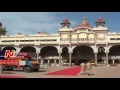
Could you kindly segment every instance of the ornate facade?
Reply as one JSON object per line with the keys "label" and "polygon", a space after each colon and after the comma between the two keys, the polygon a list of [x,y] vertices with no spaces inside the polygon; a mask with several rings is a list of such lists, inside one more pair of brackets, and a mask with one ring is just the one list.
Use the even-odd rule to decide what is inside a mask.
{"label": "ornate facade", "polygon": [[5,51],[6,49],[15,50],[18,52],[27,52],[31,53],[32,56],[38,60],[39,60],[43,63],[60,63],[64,60],[68,60],[68,62],[78,65],[83,61],[91,61],[91,60],[95,61],[95,64],[102,63],[103,63],[106,65],[113,63],[119,63],[120,61],[120,33],[114,32],[109,32],[109,31],[105,25],[105,21],[101,18],[98,18],[96,22],[95,21],[96,26],[94,27],[90,26],[90,25],[86,17],[85,18],[84,16],[83,21],[81,24],[74,28],[71,27],[71,24],[69,20],[67,19],[63,20],[57,34],[48,34],[45,32],[40,32],[36,34],[26,35],[19,33],[16,35],[2,35],[0,38],[0,42],[1,50]]}

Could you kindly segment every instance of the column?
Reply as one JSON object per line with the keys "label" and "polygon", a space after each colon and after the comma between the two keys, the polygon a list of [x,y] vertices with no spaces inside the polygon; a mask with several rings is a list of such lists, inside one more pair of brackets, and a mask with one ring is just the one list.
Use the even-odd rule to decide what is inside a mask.
{"label": "column", "polygon": [[18,46],[16,46],[16,50],[17,54],[19,53],[21,48]]}
{"label": "column", "polygon": [[1,51],[6,47],[0,47]]}
{"label": "column", "polygon": [[39,57],[40,49],[38,45],[36,46],[35,46],[37,57],[37,62],[39,62]]}
{"label": "column", "polygon": [[54,60],[55,65],[56,64],[56,60]]}
{"label": "column", "polygon": [[39,62],[39,51],[37,51],[37,62]]}
{"label": "column", "polygon": [[61,52],[59,52],[59,65],[61,62]]}
{"label": "column", "polygon": [[97,52],[95,52],[95,65],[97,65]]}
{"label": "column", "polygon": [[71,56],[72,58],[72,54],[70,50],[69,55],[69,60],[70,66],[72,66],[72,62],[70,61],[72,61]]}
{"label": "column", "polygon": [[43,64],[43,60],[41,60],[41,66]]}
{"label": "column", "polygon": [[97,46],[94,46],[93,51],[94,49],[95,59],[95,65],[99,65],[98,64],[97,62],[98,62],[97,58],[98,60],[97,53],[98,55],[98,50]]}
{"label": "column", "polygon": [[48,66],[50,66],[50,60],[48,60]]}
{"label": "column", "polygon": [[113,65],[114,63],[114,61],[116,60],[112,60]]}
{"label": "column", "polygon": [[106,52],[106,65],[110,64],[108,62],[108,52]]}
{"label": "column", "polygon": [[69,48],[69,61],[71,67],[72,65],[72,56],[73,50],[71,46]]}

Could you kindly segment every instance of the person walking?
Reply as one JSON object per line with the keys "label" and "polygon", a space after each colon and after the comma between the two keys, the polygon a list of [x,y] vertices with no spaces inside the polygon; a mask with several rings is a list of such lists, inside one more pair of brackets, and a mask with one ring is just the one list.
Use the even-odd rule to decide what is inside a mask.
{"label": "person walking", "polygon": [[85,75],[85,63],[84,62],[80,64],[81,70],[81,75]]}
{"label": "person walking", "polygon": [[89,77],[91,74],[92,66],[90,62],[89,61],[86,65],[86,71],[88,72],[86,72],[88,75]]}

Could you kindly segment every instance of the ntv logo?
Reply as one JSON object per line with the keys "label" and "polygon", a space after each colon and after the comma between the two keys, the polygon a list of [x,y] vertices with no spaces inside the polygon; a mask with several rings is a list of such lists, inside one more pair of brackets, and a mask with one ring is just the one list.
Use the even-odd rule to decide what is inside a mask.
{"label": "ntv logo", "polygon": [[6,50],[4,57],[7,58],[16,57],[17,56],[17,52],[16,54],[15,50],[12,50],[10,53],[10,50]]}

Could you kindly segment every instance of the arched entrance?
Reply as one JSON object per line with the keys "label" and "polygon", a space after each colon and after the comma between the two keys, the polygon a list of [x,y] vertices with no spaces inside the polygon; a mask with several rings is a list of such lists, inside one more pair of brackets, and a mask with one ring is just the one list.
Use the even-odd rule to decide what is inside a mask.
{"label": "arched entrance", "polygon": [[9,51],[15,50],[15,51],[17,50],[13,47],[9,46],[10,47],[6,47],[1,50],[4,52],[7,50],[11,50]]}
{"label": "arched entrance", "polygon": [[94,56],[93,49],[92,48],[88,46],[82,45],[83,46],[78,46],[74,48],[72,56],[72,60],[73,59],[75,63],[73,64],[77,65],[81,65],[79,64],[83,62],[87,62],[93,60],[94,60]]}
{"label": "arched entrance", "polygon": [[30,55],[33,59],[37,59],[36,49],[34,47],[30,46],[26,46],[24,47],[19,51],[22,52],[26,52],[30,54]]}
{"label": "arched entrance", "polygon": [[98,48],[97,59],[98,63],[103,63],[101,64],[106,63],[106,55],[104,47],[100,47]]}
{"label": "arched entrance", "polygon": [[109,63],[112,64],[120,64],[120,45],[115,45],[117,46],[112,46],[109,51]]}
{"label": "arched entrance", "polygon": [[[43,60],[48,60],[48,64],[53,63],[54,62],[59,63],[58,51],[56,47],[52,46],[46,46],[42,48],[40,52],[41,61],[42,59],[44,63],[45,61]],[[54,61],[53,62],[53,60],[54,60]]]}
{"label": "arched entrance", "polygon": [[61,56],[62,56],[63,63],[65,60],[65,62],[69,62],[69,57],[68,48],[67,47],[63,47]]}

